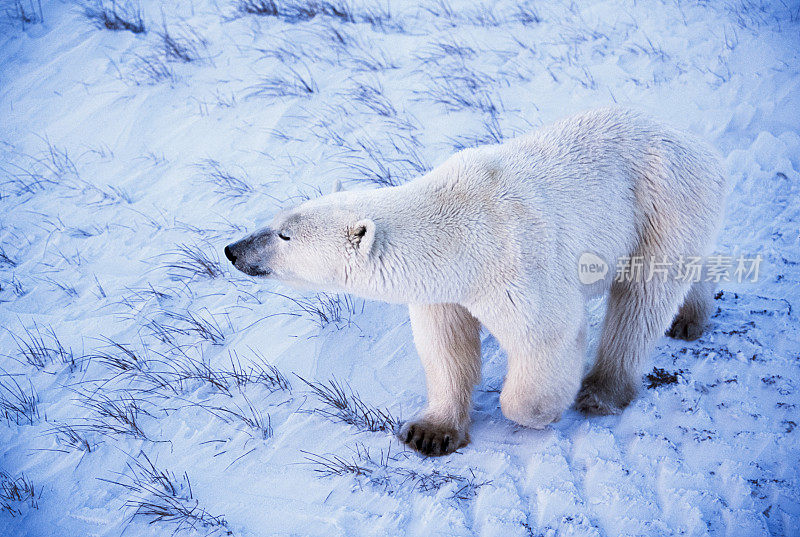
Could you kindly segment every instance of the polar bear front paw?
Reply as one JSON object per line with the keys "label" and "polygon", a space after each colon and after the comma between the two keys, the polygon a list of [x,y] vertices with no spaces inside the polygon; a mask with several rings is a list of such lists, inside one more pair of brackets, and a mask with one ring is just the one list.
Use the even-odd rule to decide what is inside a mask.
{"label": "polar bear front paw", "polygon": [[469,444],[469,436],[466,430],[462,431],[453,427],[432,422],[422,419],[406,422],[401,429],[398,438],[412,449],[425,456],[440,456],[449,454]]}

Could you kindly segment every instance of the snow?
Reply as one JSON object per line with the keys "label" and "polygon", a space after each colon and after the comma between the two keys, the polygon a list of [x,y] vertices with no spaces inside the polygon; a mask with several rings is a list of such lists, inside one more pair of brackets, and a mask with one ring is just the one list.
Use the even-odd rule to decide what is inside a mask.
{"label": "snow", "polygon": [[[614,0],[529,3],[524,18],[513,1],[348,4],[353,21],[329,11],[311,18],[241,14],[233,1],[141,2],[147,33],[106,30],[89,21],[78,3],[43,0],[40,20],[23,24],[17,11],[37,2],[6,2],[0,21],[0,378],[0,535],[164,535],[170,533],[256,535],[796,535],[800,533],[799,432],[800,312],[800,5],[752,0],[698,3]],[[621,416],[587,418],[572,410],[545,431],[526,430],[502,418],[498,401],[506,358],[490,334],[483,334],[484,378],[476,391],[471,445],[448,457],[428,460],[410,453],[383,427],[342,423],[301,379],[353,388],[367,407],[407,420],[425,404],[425,387],[405,308],[341,297],[317,297],[246,278],[219,261],[222,246],[268,221],[277,209],[329,190],[337,179],[351,189],[405,181],[442,161],[458,148],[509,137],[576,111],[614,103],[634,107],[708,139],[724,155],[733,185],[718,252],[764,257],[758,282],[722,282],[711,329],[696,343],[660,339],[652,361],[675,381],[642,385],[639,397]],[[233,372],[274,364],[292,385],[285,390],[252,371],[238,386]],[[210,273],[187,272],[182,247],[208,255]],[[147,513],[138,500],[159,498],[174,501],[170,519]],[[165,54],[162,25],[193,58],[187,63]],[[114,406],[133,414],[135,427],[102,415]],[[34,409],[13,410],[21,391],[39,396]],[[147,477],[148,460],[168,477],[172,488]],[[593,304],[593,345],[603,305]],[[85,441],[68,442],[65,425]],[[30,361],[22,350],[39,340]],[[312,310],[321,304],[329,319],[320,319]],[[137,358],[116,366],[129,349]],[[304,3],[276,1],[281,10]],[[147,68],[167,76],[154,81]]]}

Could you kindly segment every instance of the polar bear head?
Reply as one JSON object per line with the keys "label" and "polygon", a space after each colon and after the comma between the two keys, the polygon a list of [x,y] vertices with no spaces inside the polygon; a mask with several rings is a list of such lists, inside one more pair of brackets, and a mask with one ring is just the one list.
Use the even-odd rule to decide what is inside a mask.
{"label": "polar bear head", "polygon": [[318,290],[351,290],[353,275],[370,271],[374,262],[372,253],[376,245],[376,224],[348,193],[336,193],[301,204],[294,209],[283,211],[276,215],[269,226],[225,247],[225,255],[237,269],[249,275],[273,278],[296,287]]}
{"label": "polar bear head", "polygon": [[494,213],[485,210],[483,199],[472,184],[459,185],[456,180],[465,168],[459,159],[439,171],[402,185],[369,190],[339,191],[311,200],[276,215],[270,225],[226,247],[224,253],[237,269],[250,275],[272,278],[302,289],[346,292],[367,298],[399,303],[429,303],[460,302],[475,294],[475,288],[482,280],[495,281],[509,243],[514,237],[495,225]]}

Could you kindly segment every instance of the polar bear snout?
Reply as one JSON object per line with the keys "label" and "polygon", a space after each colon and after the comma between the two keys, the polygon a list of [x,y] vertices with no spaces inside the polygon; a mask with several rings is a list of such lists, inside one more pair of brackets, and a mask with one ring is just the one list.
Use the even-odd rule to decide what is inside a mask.
{"label": "polar bear snout", "polygon": [[227,259],[240,271],[252,276],[269,276],[272,272],[268,262],[269,254],[275,233],[271,229],[267,228],[228,245],[224,249],[224,253]]}
{"label": "polar bear snout", "polygon": [[235,265],[236,259],[237,259],[237,255],[233,253],[233,250],[231,249],[231,245],[229,245],[224,248],[225,257]]}

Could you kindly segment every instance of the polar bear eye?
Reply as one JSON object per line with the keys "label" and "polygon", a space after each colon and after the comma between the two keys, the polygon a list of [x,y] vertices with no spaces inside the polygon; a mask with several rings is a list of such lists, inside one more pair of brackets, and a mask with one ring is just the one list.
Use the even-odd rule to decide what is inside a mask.
{"label": "polar bear eye", "polygon": [[278,233],[278,237],[283,240],[285,241],[289,241],[290,239],[290,237],[282,231]]}

